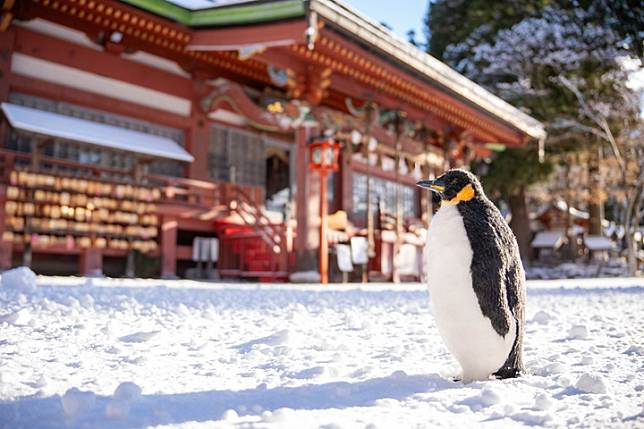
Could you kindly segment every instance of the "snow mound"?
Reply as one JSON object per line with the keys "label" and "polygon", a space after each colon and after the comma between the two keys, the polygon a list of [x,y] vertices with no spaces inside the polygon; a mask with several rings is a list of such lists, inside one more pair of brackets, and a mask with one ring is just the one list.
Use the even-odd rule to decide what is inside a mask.
{"label": "snow mound", "polygon": [[28,309],[24,308],[17,311],[4,316],[0,316],[0,322],[5,322],[11,325],[18,326],[27,326],[31,322],[32,318],[31,314]]}
{"label": "snow mound", "polygon": [[0,285],[5,288],[32,290],[36,288],[36,275],[29,267],[18,267],[4,272],[0,278]]}
{"label": "snow mound", "polygon": [[547,324],[553,318],[548,312],[541,310],[540,309],[533,317],[533,322],[541,324]]}
{"label": "snow mound", "polygon": [[537,410],[541,411],[545,411],[552,407],[553,403],[552,399],[551,398],[548,394],[544,393],[540,393],[535,396],[535,400],[534,409]]}
{"label": "snow mound", "polygon": [[602,394],[607,392],[607,388],[605,383],[602,377],[598,375],[591,374],[585,373],[579,379],[575,385],[577,389],[583,392],[588,393]]}
{"label": "snow mound", "polygon": [[489,388],[485,388],[481,391],[480,398],[480,402],[485,406],[490,406],[495,405],[501,402],[501,398],[499,394],[495,391]]}
{"label": "snow mound", "polygon": [[122,382],[117,388],[114,393],[113,398],[118,400],[131,401],[138,400],[141,395],[141,388],[136,384],[132,382]]}
{"label": "snow mound", "polygon": [[71,417],[75,417],[80,415],[89,413],[94,408],[96,400],[95,394],[90,391],[81,391],[77,388],[73,387],[65,392],[61,399],[63,410],[66,416]]}
{"label": "snow mound", "polygon": [[132,382],[123,382],[118,386],[113,395],[111,400],[105,405],[105,416],[108,418],[118,420],[124,420],[128,419],[132,402],[137,401],[141,396],[141,388],[136,384]]}
{"label": "snow mound", "polygon": [[239,419],[239,416],[237,412],[233,409],[227,409],[223,414],[221,420],[223,420],[229,422],[233,422]]}
{"label": "snow mound", "polygon": [[575,325],[570,328],[568,335],[568,339],[587,339],[588,337],[588,330],[586,326],[584,325]]}
{"label": "snow mound", "polygon": [[642,346],[636,345],[632,345],[623,353],[627,355],[632,355],[643,356],[644,354],[644,347]]}

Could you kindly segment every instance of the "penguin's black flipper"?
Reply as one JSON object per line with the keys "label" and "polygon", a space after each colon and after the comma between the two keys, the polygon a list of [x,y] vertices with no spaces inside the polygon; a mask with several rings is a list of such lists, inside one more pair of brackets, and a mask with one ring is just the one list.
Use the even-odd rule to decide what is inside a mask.
{"label": "penguin's black flipper", "polygon": [[472,280],[472,286],[477,297],[483,315],[490,320],[494,329],[499,335],[504,337],[509,332],[510,322],[509,318],[510,310],[505,287],[499,287],[506,284],[508,260],[511,256],[508,244],[507,232],[503,227],[509,228],[498,211],[492,204],[477,200],[473,200],[465,204],[458,204],[457,208],[461,213],[466,231],[472,250],[472,259],[470,269]]}

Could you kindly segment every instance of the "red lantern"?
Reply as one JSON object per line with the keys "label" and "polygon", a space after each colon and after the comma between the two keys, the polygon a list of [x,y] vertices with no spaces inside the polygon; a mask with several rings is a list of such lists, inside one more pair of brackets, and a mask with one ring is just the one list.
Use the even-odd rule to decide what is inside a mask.
{"label": "red lantern", "polygon": [[309,167],[312,171],[318,171],[320,176],[320,253],[319,260],[320,280],[322,284],[328,283],[328,256],[327,221],[327,211],[326,180],[329,173],[339,170],[338,159],[340,145],[334,142],[332,138],[322,138],[312,142],[309,146],[309,152],[310,156]]}
{"label": "red lantern", "polygon": [[334,142],[332,138],[325,138],[312,142],[309,146],[310,157],[309,168],[315,171],[333,172],[339,169],[338,163],[339,149],[340,145]]}

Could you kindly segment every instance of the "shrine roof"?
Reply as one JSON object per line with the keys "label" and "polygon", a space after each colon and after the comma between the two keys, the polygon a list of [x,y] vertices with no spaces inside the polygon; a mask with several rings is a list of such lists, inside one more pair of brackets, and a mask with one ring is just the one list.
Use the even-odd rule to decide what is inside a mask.
{"label": "shrine roof", "polygon": [[401,38],[383,25],[366,16],[340,0],[261,0],[257,1],[239,0],[120,0],[123,2],[175,21],[186,26],[200,28],[256,24],[308,17],[313,11],[334,30],[347,36],[357,44],[366,47],[373,52],[393,63],[399,68],[443,89],[488,114],[515,128],[524,134],[535,139],[545,139],[546,133],[542,123],[483,88],[440,61]]}

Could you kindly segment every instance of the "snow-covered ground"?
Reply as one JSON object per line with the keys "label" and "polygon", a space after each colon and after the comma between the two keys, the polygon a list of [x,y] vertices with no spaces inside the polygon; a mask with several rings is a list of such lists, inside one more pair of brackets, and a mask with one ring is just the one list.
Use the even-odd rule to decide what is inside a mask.
{"label": "snow-covered ground", "polygon": [[440,339],[428,308],[428,296],[424,285],[359,285],[343,286],[210,284],[185,281],[123,280],[39,277],[35,289],[0,286],[0,428],[108,428],[315,427],[340,428],[455,427],[644,427],[644,279],[565,280],[529,282],[528,290],[526,357],[529,374],[519,379],[464,384],[450,380],[459,371]]}

